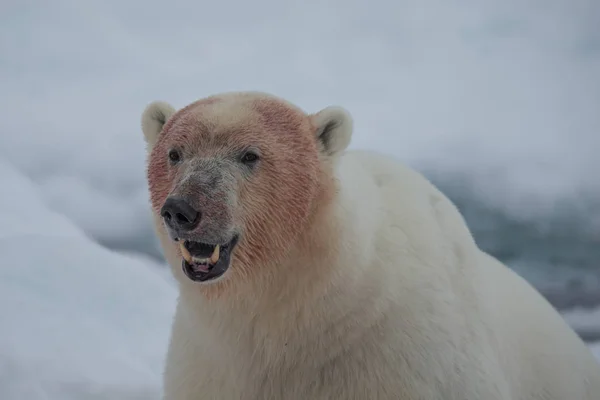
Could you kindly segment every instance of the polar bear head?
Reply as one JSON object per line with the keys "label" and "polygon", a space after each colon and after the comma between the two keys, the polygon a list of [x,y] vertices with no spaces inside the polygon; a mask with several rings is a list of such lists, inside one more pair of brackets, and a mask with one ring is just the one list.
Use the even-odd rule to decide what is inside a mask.
{"label": "polar bear head", "polygon": [[154,102],[147,106],[142,115],[142,128],[148,149],[147,176],[156,229],[168,260],[180,281],[216,285],[231,281],[251,279],[256,276],[272,274],[298,242],[318,208],[333,197],[336,189],[333,168],[338,157],[349,145],[352,132],[352,121],[347,111],[339,107],[328,107],[314,114],[308,114],[284,100],[264,93],[250,92],[236,92],[216,95],[199,100],[179,110],[164,102]]}

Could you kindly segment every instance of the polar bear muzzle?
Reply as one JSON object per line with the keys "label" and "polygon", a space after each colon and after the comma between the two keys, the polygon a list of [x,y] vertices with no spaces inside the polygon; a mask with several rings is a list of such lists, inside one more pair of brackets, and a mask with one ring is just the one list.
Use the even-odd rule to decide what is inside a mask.
{"label": "polar bear muzzle", "polygon": [[222,229],[211,230],[212,235],[202,229],[197,230],[203,217],[203,213],[193,206],[191,202],[180,196],[169,196],[165,202],[160,213],[165,225],[172,240],[179,243],[179,248],[182,258],[182,268],[185,275],[193,281],[204,282],[215,280],[225,274],[230,265],[232,251],[238,241],[238,234],[228,234]]}
{"label": "polar bear muzzle", "polygon": [[230,266],[232,252],[238,241],[238,237],[236,234],[230,241],[224,244],[211,244],[200,242],[196,242],[188,240],[180,241],[180,249],[182,256],[182,268],[185,275],[193,281],[200,282],[205,282],[215,280],[223,276]]}

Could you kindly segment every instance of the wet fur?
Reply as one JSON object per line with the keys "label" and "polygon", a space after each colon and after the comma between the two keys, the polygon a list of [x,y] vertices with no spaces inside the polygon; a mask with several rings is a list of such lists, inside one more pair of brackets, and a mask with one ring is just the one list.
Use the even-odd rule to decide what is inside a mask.
{"label": "wet fur", "polygon": [[[157,233],[181,287],[165,372],[165,400],[303,399],[504,400],[598,400],[600,393],[600,370],[587,348],[544,299],[522,279],[478,249],[460,214],[447,198],[420,175],[384,155],[346,150],[353,129],[350,117],[343,109],[330,108],[309,116],[283,100],[259,93],[236,93],[210,97],[176,111],[164,103],[150,104],[141,120],[149,147],[148,177]],[[174,141],[209,151],[259,141],[276,159],[251,186],[236,185],[234,221],[244,228],[244,238],[236,251],[230,274],[213,285],[197,285],[182,275],[177,247],[168,238],[156,213],[177,180],[165,172],[166,147]]]}

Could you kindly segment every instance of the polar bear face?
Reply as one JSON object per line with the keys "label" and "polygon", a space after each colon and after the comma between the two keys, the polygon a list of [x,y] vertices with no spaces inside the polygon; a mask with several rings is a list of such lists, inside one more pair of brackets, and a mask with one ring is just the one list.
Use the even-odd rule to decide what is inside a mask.
{"label": "polar bear face", "polygon": [[232,279],[249,279],[256,274],[269,274],[265,270],[278,264],[293,245],[306,225],[322,191],[332,190],[330,183],[335,158],[349,145],[353,123],[347,112],[339,107],[328,107],[311,116],[284,100],[262,93],[244,92],[215,95],[195,102],[178,111],[165,102],[154,102],[145,109],[142,118],[142,127],[149,153],[147,174],[151,202],[159,235],[166,254],[176,254],[169,261],[180,265],[183,274],[176,275],[181,279],[205,284]]}

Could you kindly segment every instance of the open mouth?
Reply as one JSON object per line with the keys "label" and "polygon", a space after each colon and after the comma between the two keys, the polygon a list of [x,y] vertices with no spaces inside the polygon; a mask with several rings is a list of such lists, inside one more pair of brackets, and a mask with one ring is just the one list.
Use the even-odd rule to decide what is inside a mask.
{"label": "open mouth", "polygon": [[214,280],[220,277],[226,272],[230,265],[231,253],[238,240],[238,236],[234,236],[228,243],[215,245],[201,242],[187,240],[180,242],[180,249],[182,256],[182,268],[185,274],[192,280],[198,282],[206,282]]}

